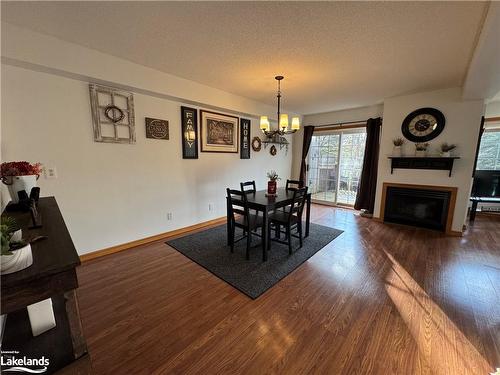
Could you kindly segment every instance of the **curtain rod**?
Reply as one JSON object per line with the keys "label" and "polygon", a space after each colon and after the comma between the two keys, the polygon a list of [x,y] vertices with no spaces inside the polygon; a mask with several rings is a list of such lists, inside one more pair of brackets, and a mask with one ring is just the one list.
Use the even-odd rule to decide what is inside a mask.
{"label": "curtain rod", "polygon": [[[327,124],[315,126],[315,128],[327,127],[336,126],[348,125],[355,124],[362,124],[366,125],[367,120],[361,120],[357,121],[354,121],[340,122],[329,124]],[[383,118],[381,117],[380,117],[381,119]]]}

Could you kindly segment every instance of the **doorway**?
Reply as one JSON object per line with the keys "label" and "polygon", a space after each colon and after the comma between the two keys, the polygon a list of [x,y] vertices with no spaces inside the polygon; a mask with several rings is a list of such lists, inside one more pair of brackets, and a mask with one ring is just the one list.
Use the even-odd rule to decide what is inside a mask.
{"label": "doorway", "polygon": [[365,127],[358,128],[323,132],[313,136],[308,156],[308,174],[307,179],[313,202],[323,204],[353,206],[355,201],[362,168],[366,137]]}

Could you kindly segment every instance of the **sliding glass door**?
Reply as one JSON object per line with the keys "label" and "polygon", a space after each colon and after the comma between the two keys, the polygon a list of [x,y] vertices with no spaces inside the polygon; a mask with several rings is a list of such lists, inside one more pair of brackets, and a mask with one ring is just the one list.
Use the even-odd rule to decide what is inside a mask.
{"label": "sliding glass door", "polygon": [[313,201],[318,203],[347,205],[351,206],[355,203],[357,189],[362,167],[366,136],[365,128],[356,128],[344,130],[332,131],[326,133],[320,133],[313,135],[312,141],[308,155],[308,185],[311,192]]}

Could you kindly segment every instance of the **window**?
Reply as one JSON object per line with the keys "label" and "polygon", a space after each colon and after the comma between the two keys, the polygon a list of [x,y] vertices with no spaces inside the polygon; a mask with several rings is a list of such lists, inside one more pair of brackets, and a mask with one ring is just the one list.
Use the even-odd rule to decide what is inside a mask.
{"label": "window", "polygon": [[480,147],[477,162],[476,170],[500,170],[500,129],[493,130],[486,130],[482,135]]}
{"label": "window", "polygon": [[332,131],[326,134],[313,135],[309,152],[308,173],[308,185],[312,195],[312,199],[317,202],[334,204],[353,205],[355,201],[362,167],[366,137],[366,132],[364,127],[352,129]]}

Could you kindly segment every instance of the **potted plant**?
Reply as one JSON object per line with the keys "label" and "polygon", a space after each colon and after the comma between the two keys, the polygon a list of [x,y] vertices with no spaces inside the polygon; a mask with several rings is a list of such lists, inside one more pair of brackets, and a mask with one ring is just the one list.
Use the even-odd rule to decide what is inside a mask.
{"label": "potted plant", "polygon": [[18,162],[5,162],[0,165],[0,177],[3,183],[7,185],[13,203],[18,203],[19,201],[18,192],[24,190],[29,195],[33,187],[36,187],[38,179],[42,171],[42,167],[40,163],[36,163],[32,164],[26,161],[22,161]]}
{"label": "potted plant", "polygon": [[449,144],[445,142],[446,143],[442,143],[440,147],[441,149],[441,156],[444,157],[450,157],[451,153],[450,152],[456,148],[456,145],[454,144]]}
{"label": "potted plant", "polygon": [[268,185],[268,195],[276,195],[277,187],[277,180],[279,180],[281,179],[276,172],[277,171],[271,171],[267,173],[267,177],[269,178]]}
{"label": "potted plant", "polygon": [[394,144],[392,155],[396,157],[401,157],[402,155],[402,147],[405,142],[405,141],[403,138],[399,137],[393,139],[393,146]]}
{"label": "potted plant", "polygon": [[1,274],[8,274],[22,270],[32,265],[33,261],[31,247],[29,243],[22,239],[22,233],[12,218],[4,216],[6,217],[2,217],[0,226],[1,242],[0,271]]}
{"label": "potted plant", "polygon": [[429,143],[415,143],[415,156],[423,157],[426,156],[428,147],[429,147]]}

